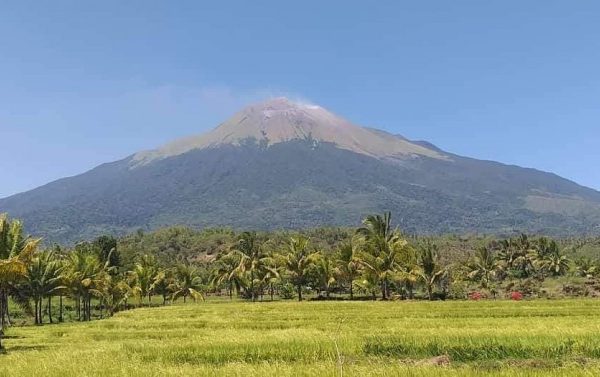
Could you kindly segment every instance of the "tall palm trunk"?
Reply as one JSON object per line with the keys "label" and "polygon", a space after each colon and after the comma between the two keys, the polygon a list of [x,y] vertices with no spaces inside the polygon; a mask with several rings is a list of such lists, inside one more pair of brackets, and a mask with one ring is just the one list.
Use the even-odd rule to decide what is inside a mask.
{"label": "tall palm trunk", "polygon": [[64,321],[63,312],[63,298],[62,293],[59,297],[59,316],[58,321],[62,323]]}
{"label": "tall palm trunk", "polygon": [[77,310],[78,320],[81,321],[81,299],[79,294],[77,294],[76,299],[77,303],[76,304]]}
{"label": "tall palm trunk", "polygon": [[351,279],[349,287],[350,289],[350,300],[353,300],[353,283]]}
{"label": "tall palm trunk", "polygon": [[52,325],[53,322],[52,313],[51,299],[52,297],[53,296],[49,295],[47,300],[48,306],[48,313],[49,321]]}
{"label": "tall palm trunk", "polygon": [[6,327],[11,325],[8,306],[8,295],[6,291],[7,290],[2,289],[1,291],[0,289],[0,330],[2,330]]}
{"label": "tall palm trunk", "polygon": [[254,273],[252,270],[251,275],[251,285],[250,290],[251,288],[252,301],[254,302],[256,301],[254,285]]}
{"label": "tall palm trunk", "polygon": [[6,323],[5,318],[5,309],[4,311],[5,303],[5,296],[3,290],[0,290],[0,330],[1,332],[4,328]]}
{"label": "tall palm trunk", "polygon": [[388,285],[387,279],[383,279],[382,286],[381,284],[382,298],[383,300],[387,300],[388,298],[388,289],[387,285]]}

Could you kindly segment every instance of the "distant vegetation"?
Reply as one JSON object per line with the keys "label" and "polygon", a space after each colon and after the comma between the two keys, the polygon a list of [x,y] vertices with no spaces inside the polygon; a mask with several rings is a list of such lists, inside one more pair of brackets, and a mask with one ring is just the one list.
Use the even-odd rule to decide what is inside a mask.
{"label": "distant vegetation", "polygon": [[598,260],[592,258],[600,249],[600,239],[553,239],[527,236],[499,240],[486,237],[417,237],[405,235],[392,226],[391,215],[387,213],[365,217],[361,228],[324,228],[298,232],[237,232],[226,229],[209,229],[197,231],[186,228],[165,228],[148,234],[140,231],[120,239],[105,235],[91,242],[80,242],[72,249],[64,249],[57,245],[46,250],[40,250],[40,240],[24,236],[22,223],[2,215],[0,221],[0,318],[3,329],[13,323],[15,316],[22,320],[31,315],[35,324],[69,320],[87,321],[137,306],[164,305],[180,300],[201,300],[207,295],[218,295],[255,301],[282,299],[404,300],[487,299],[543,297],[597,296],[600,292]]}

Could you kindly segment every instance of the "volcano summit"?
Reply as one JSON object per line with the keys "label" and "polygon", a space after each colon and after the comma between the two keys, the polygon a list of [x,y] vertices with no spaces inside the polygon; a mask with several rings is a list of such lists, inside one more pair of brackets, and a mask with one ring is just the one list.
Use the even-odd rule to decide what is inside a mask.
{"label": "volcano summit", "polygon": [[417,142],[379,130],[361,127],[319,106],[275,98],[243,109],[208,133],[175,141],[155,150],[140,152],[120,161],[105,164],[78,176],[62,179],[33,190],[0,200],[0,211],[25,220],[29,232],[44,236],[47,241],[73,241],[107,232],[122,233],[177,224],[199,227],[225,226],[262,229],[354,225],[366,214],[388,210],[393,212],[402,230],[418,233],[511,233],[517,230],[554,235],[567,235],[599,232],[600,216],[600,193],[550,173],[464,157],[445,152],[426,142]]}

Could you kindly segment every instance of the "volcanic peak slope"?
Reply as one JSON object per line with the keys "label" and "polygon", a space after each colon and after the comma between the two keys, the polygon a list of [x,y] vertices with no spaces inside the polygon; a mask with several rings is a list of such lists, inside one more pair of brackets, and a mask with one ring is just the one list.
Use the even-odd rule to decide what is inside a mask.
{"label": "volcanic peak slope", "polygon": [[249,140],[253,140],[261,145],[266,146],[294,140],[308,140],[332,143],[337,147],[376,158],[405,158],[413,156],[423,156],[442,159],[448,158],[440,152],[381,131],[360,127],[342,118],[319,106],[291,101],[283,96],[247,107],[208,133],[175,141],[155,150],[138,153],[134,157],[134,162],[144,164],[154,160],[183,154],[195,149],[213,148],[228,144],[239,145]]}

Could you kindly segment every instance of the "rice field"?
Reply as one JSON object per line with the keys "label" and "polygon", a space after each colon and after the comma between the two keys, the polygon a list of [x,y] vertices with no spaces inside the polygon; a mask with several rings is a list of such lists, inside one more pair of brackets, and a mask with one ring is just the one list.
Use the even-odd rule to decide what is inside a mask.
{"label": "rice field", "polygon": [[0,376],[311,376],[600,376],[600,301],[591,300],[537,301],[425,302],[286,302],[258,303],[213,301],[123,312],[110,319],[92,322],[10,328],[5,339],[6,353],[0,356]]}

